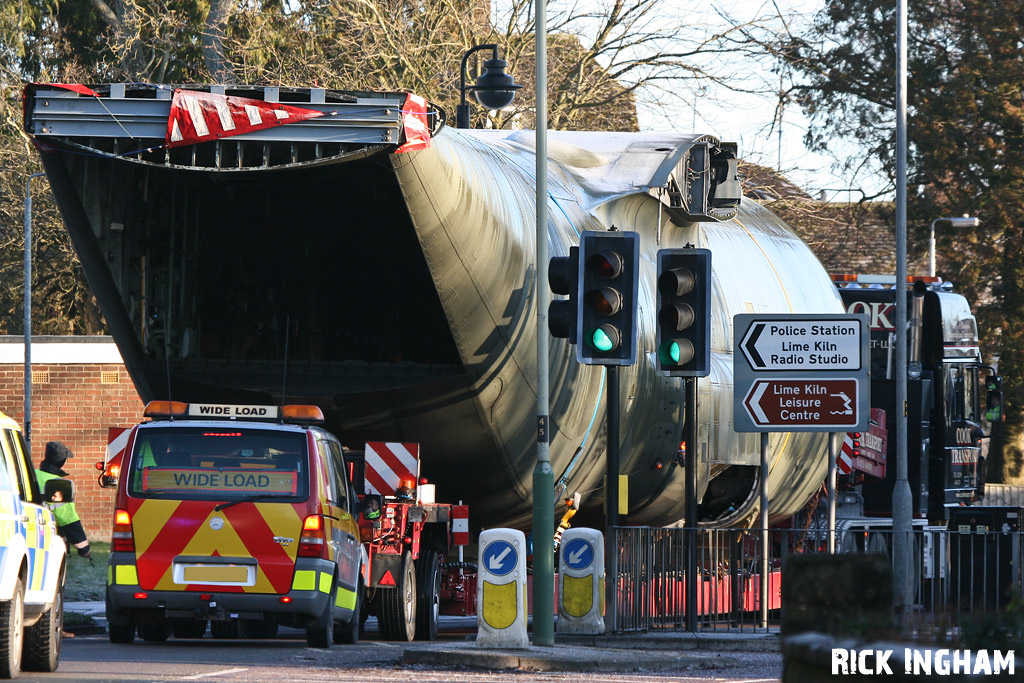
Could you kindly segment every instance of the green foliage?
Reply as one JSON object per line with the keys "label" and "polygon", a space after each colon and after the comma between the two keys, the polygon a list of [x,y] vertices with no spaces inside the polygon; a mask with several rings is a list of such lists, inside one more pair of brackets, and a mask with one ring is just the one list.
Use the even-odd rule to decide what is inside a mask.
{"label": "green foliage", "polygon": [[[928,226],[934,218],[969,214],[981,217],[980,229],[937,232],[939,273],[952,282],[974,305],[988,358],[999,353],[1008,407],[1004,449],[994,442],[989,464],[990,482],[1024,477],[1024,458],[1018,445],[1024,423],[1024,261],[1019,257],[1024,249],[1024,57],[1024,15],[1017,0],[926,0],[909,4],[908,171],[908,225],[911,231],[909,254],[926,252]],[[828,149],[839,139],[855,140],[869,151],[866,156],[848,161],[850,177],[874,159],[894,183],[895,117],[895,4],[884,0],[834,0],[821,11],[805,34],[773,45],[785,69],[793,70],[798,84],[792,90],[813,122],[808,141],[819,149]]]}

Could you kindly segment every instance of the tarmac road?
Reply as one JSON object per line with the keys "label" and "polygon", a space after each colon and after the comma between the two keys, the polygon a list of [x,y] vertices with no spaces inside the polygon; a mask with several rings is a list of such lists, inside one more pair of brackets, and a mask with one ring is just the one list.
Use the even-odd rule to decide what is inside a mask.
{"label": "tarmac road", "polygon": [[209,681],[215,683],[300,683],[325,681],[351,683],[387,683],[393,681],[414,681],[418,683],[515,682],[673,683],[723,681],[738,683],[774,683],[780,680],[783,662],[773,637],[716,634],[698,636],[666,633],[613,636],[556,636],[555,648],[531,647],[527,650],[481,650],[465,634],[475,632],[475,618],[441,617],[441,638],[430,642],[397,643],[377,640],[375,619],[368,620],[366,637],[356,645],[336,645],[327,651],[306,647],[304,631],[282,627],[276,639],[258,641],[201,639],[169,640],[163,643],[146,643],[137,638],[132,645],[111,645],[105,633],[101,605],[71,604],[81,612],[94,614],[99,624],[78,629],[74,637],[64,639],[60,667],[55,674],[23,673],[21,681],[105,681],[118,682]]}

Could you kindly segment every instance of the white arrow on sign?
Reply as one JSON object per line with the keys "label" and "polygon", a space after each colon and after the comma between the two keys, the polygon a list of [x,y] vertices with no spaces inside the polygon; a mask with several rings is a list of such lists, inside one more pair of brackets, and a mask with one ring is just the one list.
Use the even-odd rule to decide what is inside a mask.
{"label": "white arrow on sign", "polygon": [[579,549],[575,552],[570,552],[568,558],[568,563],[571,565],[577,564],[583,557],[587,551],[587,545],[580,545]]}
{"label": "white arrow on sign", "polygon": [[491,571],[496,571],[502,568],[503,561],[512,550],[510,546],[504,549],[501,553],[493,556],[488,561],[488,566]]}
{"label": "white arrow on sign", "polygon": [[816,319],[790,319],[755,320],[749,327],[740,343],[740,350],[753,370],[817,370],[821,371],[844,370],[858,370],[861,366],[861,331],[859,322],[854,320]]}

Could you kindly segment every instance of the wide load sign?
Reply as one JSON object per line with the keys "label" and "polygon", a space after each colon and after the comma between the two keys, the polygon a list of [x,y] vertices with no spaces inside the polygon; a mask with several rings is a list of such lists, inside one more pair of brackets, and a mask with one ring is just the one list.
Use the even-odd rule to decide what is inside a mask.
{"label": "wide load sign", "polygon": [[734,334],[738,341],[734,356],[735,396],[734,414],[736,432],[800,431],[866,431],[869,419],[870,390],[867,316],[845,314],[791,315],[741,314],[734,317]]}

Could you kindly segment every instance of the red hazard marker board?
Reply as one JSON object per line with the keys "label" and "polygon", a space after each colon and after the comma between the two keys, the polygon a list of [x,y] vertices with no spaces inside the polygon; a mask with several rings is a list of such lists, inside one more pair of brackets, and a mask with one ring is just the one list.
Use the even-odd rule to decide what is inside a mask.
{"label": "red hazard marker board", "polygon": [[851,378],[811,379],[771,379],[755,380],[743,400],[743,407],[753,424],[758,427],[793,428],[813,427],[822,431],[854,429],[858,424],[859,381]]}

